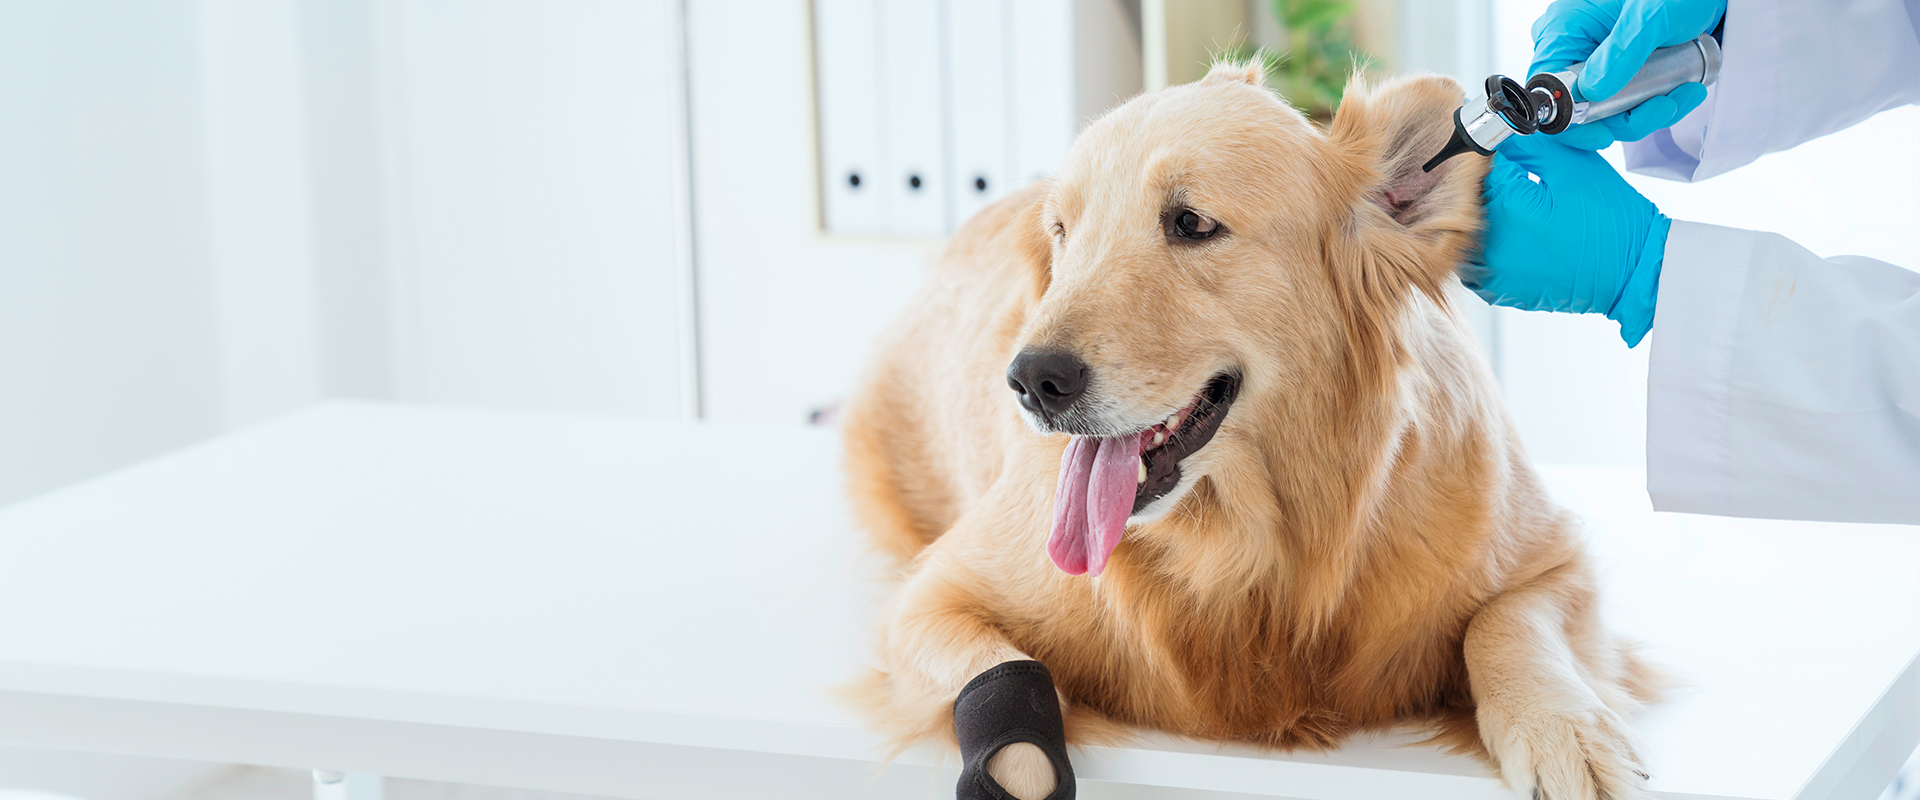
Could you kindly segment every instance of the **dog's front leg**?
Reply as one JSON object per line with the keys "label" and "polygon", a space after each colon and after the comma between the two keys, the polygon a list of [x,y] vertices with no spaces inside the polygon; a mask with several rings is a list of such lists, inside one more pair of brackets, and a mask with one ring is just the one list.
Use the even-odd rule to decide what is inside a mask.
{"label": "dog's front leg", "polygon": [[1615,656],[1593,617],[1593,596],[1576,578],[1555,572],[1518,591],[1503,594],[1484,606],[1468,625],[1464,650],[1480,734],[1510,787],[1541,800],[1632,800],[1645,797],[1645,776],[1621,713],[1632,705],[1621,688],[1604,682],[1613,669],[1603,661]]}
{"label": "dog's front leg", "polygon": [[[985,757],[984,771],[1008,794],[1020,800],[1072,797],[1071,774],[1066,762],[1059,715],[1064,706],[1044,668],[1011,643],[1004,632],[993,624],[985,607],[935,555],[906,585],[885,631],[883,651],[889,655],[891,692],[895,707],[934,714],[941,723],[951,718],[962,748],[963,769],[977,757]],[[977,776],[967,769],[961,777],[960,798],[973,797]],[[1055,752],[1052,756],[1035,741],[1042,741]]]}

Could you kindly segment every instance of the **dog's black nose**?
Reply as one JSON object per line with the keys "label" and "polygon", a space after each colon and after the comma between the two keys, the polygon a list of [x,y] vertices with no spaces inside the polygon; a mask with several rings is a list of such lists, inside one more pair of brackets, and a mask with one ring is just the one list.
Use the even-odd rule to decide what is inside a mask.
{"label": "dog's black nose", "polygon": [[1049,416],[1061,413],[1074,404],[1084,393],[1088,381],[1089,367],[1078,357],[1060,350],[1029,350],[1022,351],[1014,360],[1007,371],[1008,384],[1019,396],[1019,402],[1027,410]]}

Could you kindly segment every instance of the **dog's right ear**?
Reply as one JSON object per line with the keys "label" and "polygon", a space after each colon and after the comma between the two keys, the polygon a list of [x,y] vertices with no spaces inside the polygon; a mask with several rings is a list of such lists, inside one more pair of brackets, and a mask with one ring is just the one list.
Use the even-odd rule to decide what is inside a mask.
{"label": "dog's right ear", "polygon": [[[1452,113],[1462,105],[1462,91],[1454,80],[1436,75],[1401,78],[1373,88],[1358,75],[1350,82],[1331,125],[1330,138],[1344,158],[1350,183],[1352,224],[1349,229],[1372,263],[1376,289],[1391,294],[1405,287],[1417,288],[1440,302],[1442,284],[1475,244],[1481,223],[1481,193],[1488,160],[1473,156],[1456,156],[1427,173],[1421,166],[1444,146],[1452,132]],[[1398,297],[1379,297],[1390,303]]]}

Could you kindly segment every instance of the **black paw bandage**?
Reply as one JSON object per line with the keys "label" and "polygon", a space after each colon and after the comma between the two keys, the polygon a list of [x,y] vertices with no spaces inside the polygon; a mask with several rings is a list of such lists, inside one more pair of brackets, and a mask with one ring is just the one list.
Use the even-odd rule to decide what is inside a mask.
{"label": "black paw bandage", "polygon": [[957,788],[957,800],[1011,800],[1011,796],[988,774],[987,763],[1002,748],[1016,742],[1028,742],[1040,748],[1052,762],[1058,785],[1046,800],[1074,800],[1076,784],[1065,746],[1063,718],[1049,670],[1036,660],[1004,662],[976,676],[960,692],[954,706],[955,727],[962,759],[962,769]]}

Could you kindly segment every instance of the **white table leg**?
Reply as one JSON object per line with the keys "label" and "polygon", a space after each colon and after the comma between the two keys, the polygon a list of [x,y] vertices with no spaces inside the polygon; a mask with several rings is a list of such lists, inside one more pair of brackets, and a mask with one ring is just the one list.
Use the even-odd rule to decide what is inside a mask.
{"label": "white table leg", "polygon": [[383,800],[384,782],[380,776],[358,773],[346,773],[316,769],[313,773],[314,788],[312,800]]}

